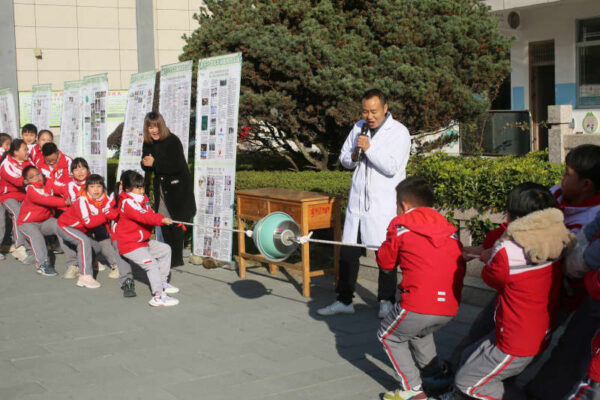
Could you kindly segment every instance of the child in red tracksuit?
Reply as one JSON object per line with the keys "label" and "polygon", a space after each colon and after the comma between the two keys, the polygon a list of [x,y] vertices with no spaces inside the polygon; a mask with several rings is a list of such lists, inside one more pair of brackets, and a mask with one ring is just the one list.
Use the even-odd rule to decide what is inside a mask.
{"label": "child in red tracksuit", "polygon": [[51,179],[55,181],[64,182],[68,182],[70,179],[70,172],[72,160],[71,158],[60,151],[54,143],[48,142],[42,148],[42,158],[38,161],[37,166],[47,179]]}
{"label": "child in red tracksuit", "polygon": [[153,226],[169,225],[173,223],[171,219],[153,211],[150,206],[148,198],[144,195],[144,178],[138,172],[132,171],[122,175],[122,188],[125,193],[121,195],[119,218],[115,231],[119,253],[125,258],[135,263],[146,271],[153,296],[149,302],[150,306],[173,306],[179,304],[178,300],[167,295],[179,292],[179,289],[169,284],[168,279],[170,273],[171,259],[171,249],[169,245],[150,239],[152,232]]}
{"label": "child in red tracksuit", "polygon": [[8,211],[12,218],[15,250],[12,254],[21,261],[25,261],[27,256],[25,248],[25,241],[18,229],[16,224],[19,214],[21,204],[25,198],[25,193],[22,174],[23,169],[30,164],[28,160],[28,151],[27,146],[23,140],[19,139],[15,139],[11,144],[9,150],[5,153],[0,161],[0,201]]}
{"label": "child in red tracksuit", "polygon": [[135,286],[132,270],[130,263],[122,258],[119,253],[117,242],[117,236],[116,229],[119,219],[118,211],[122,201],[126,196],[125,192],[122,189],[122,180],[128,180],[127,174],[128,175],[136,172],[128,169],[122,173],[120,181],[116,183],[115,190],[111,196],[110,207],[115,208],[116,217],[111,222],[109,227],[110,239],[110,243],[114,250],[118,261],[118,265],[119,279],[124,297],[136,297]]}
{"label": "child in red tracksuit", "polygon": [[87,179],[90,175],[89,165],[85,159],[80,157],[73,159],[70,165],[70,175],[57,180],[49,178],[47,185],[52,189],[55,194],[65,198],[69,198],[73,204],[76,201],[85,185]]}
{"label": "child in red tracksuit", "polygon": [[29,154],[29,158],[32,164],[39,168],[39,164],[43,159],[42,148],[46,143],[53,142],[54,136],[53,138],[53,133],[49,130],[41,130],[38,134],[36,143],[30,150]]}
{"label": "child in red tracksuit", "polygon": [[55,209],[61,207],[65,207],[71,205],[70,200],[55,196],[51,193],[46,192],[44,185],[44,179],[41,173],[35,166],[30,165],[24,168],[23,173],[24,182],[26,185],[26,194],[25,199],[22,204],[17,224],[21,232],[29,242],[36,260],[36,268],[38,273],[45,276],[55,276],[56,272],[53,266],[49,263],[48,250],[46,246],[45,236],[57,235],[57,221],[54,217]]}
{"label": "child in red tracksuit", "polygon": [[[4,154],[5,152],[9,150],[12,141],[12,137],[5,133],[0,133],[0,159]],[[6,218],[6,209],[2,203],[0,203],[0,241],[2,241],[5,236],[6,230],[5,224]],[[0,253],[0,260],[4,260],[5,258],[4,254]]]}
{"label": "child in red tracksuit", "polygon": [[104,179],[96,174],[92,174],[86,181],[85,190],[78,200],[59,217],[57,223],[59,228],[57,232],[65,244],[65,253],[76,251],[80,264],[80,275],[76,286],[94,289],[101,286],[99,282],[94,279],[92,263],[93,259],[93,252],[100,252],[100,245],[89,236],[96,227],[106,224],[116,217],[116,212],[109,205],[109,200],[105,193]]}
{"label": "child in red tracksuit", "polygon": [[498,399],[518,399],[525,398],[515,386],[514,393],[508,392],[503,381],[520,374],[549,343],[554,325],[554,319],[558,308],[562,270],[562,256],[565,245],[571,242],[573,238],[564,224],[564,218],[550,192],[542,186],[534,183],[522,183],[511,191],[507,200],[508,225],[506,231],[496,244],[490,260],[482,270],[482,278],[486,284],[498,291],[495,303],[494,329],[464,352],[462,364],[455,375],[455,391],[442,396],[441,400],[472,398],[493,400]]}
{"label": "child in red tracksuit", "polygon": [[[83,158],[75,158],[71,163],[71,176],[67,179],[63,179],[55,180],[50,178],[47,182],[46,187],[48,191],[52,190],[54,194],[70,200],[72,205],[76,202],[85,186],[86,179],[90,176],[89,167],[87,161]],[[63,278],[66,279],[75,279],[80,275],[77,257],[76,253],[69,252],[65,253],[66,258],[65,261],[67,268]],[[64,212],[67,208],[61,209],[59,207],[59,212]]]}
{"label": "child in red tracksuit", "polygon": [[420,177],[412,177],[404,180],[396,188],[399,215],[390,222],[386,239],[377,252],[377,264],[384,270],[393,272],[396,265],[402,270],[402,280],[398,287],[401,294],[400,300],[379,326],[378,336],[400,379],[401,388],[384,394],[384,399],[428,399],[421,387],[421,373],[433,373],[440,369],[433,337],[433,333],[451,321],[458,311],[465,270],[456,228],[433,208],[433,192],[426,180]]}

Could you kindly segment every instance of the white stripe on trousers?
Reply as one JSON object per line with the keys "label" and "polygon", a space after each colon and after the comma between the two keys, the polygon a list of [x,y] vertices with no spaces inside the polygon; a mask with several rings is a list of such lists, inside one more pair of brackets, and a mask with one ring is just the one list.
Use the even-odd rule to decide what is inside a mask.
{"label": "white stripe on trousers", "polygon": [[581,381],[576,389],[571,396],[569,396],[568,400],[573,400],[581,397],[580,395],[584,394],[586,390],[590,388],[590,382],[586,379],[582,381]]}
{"label": "white stripe on trousers", "polygon": [[[59,226],[60,229],[68,235],[76,240],[81,243],[80,249],[80,253],[81,261],[82,265],[80,266],[82,275],[85,275],[86,266],[85,263],[85,253],[86,253],[84,245],[84,241],[76,235],[71,233],[67,230],[67,227],[61,227]],[[90,265],[90,270],[92,270],[91,266]],[[82,233],[84,232],[78,231]]]}
{"label": "white stripe on trousers", "polygon": [[30,245],[35,259],[36,261],[36,266],[39,267],[40,265],[40,261],[35,250],[35,247],[31,238],[25,233],[21,231],[21,232],[29,242]]}
{"label": "white stripe on trousers", "polygon": [[484,382],[491,377],[492,377],[508,363],[509,363],[512,356],[507,354],[503,361],[497,366],[487,375],[482,378],[474,385],[466,389],[467,394],[477,399],[485,400],[489,400],[491,398],[488,396],[483,397],[473,392],[477,388]]}
{"label": "white stripe on trousers", "polygon": [[[13,199],[8,199],[3,203],[5,207],[10,213],[12,217],[13,227],[13,234],[15,235],[14,240],[15,247],[18,247],[19,243],[19,230],[17,226],[18,211],[16,214],[15,212],[7,202],[9,200],[15,200]],[[20,204],[16,199],[15,201],[20,205]]]}
{"label": "white stripe on trousers", "polygon": [[404,374],[399,369],[391,351],[385,343],[385,338],[389,335],[391,330],[399,324],[399,321],[403,319],[404,315],[408,312],[404,309],[402,307],[400,312],[379,338],[383,345],[385,351],[389,359],[401,382],[403,390],[410,390],[411,388]]}

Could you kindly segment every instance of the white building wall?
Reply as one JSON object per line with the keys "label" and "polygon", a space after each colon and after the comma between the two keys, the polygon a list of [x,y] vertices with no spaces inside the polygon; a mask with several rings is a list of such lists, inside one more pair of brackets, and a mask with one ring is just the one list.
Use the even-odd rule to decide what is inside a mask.
{"label": "white building wall", "polygon": [[[567,0],[548,2],[539,0],[537,6],[521,8],[526,2],[512,1],[511,6],[517,7],[498,12],[502,27],[505,32],[515,38],[511,51],[511,96],[513,109],[530,109],[529,72],[529,43],[550,40],[554,40],[555,50],[555,96],[556,104],[572,104],[575,116],[575,131],[582,131],[581,122],[587,113],[592,112],[600,119],[600,109],[592,110],[588,109],[576,110],[576,28],[576,20],[600,17],[600,0]],[[506,24],[506,18],[509,12],[513,10],[519,12],[521,23],[517,29],[510,29]],[[500,3],[508,0],[498,0],[496,5],[489,4],[498,8]]]}

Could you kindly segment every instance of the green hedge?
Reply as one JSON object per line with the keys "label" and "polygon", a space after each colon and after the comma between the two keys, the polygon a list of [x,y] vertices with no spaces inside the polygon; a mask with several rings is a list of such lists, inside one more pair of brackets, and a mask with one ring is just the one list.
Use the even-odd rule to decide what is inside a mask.
{"label": "green hedge", "polygon": [[[510,156],[494,158],[468,157],[455,157],[440,153],[422,157],[413,157],[407,168],[407,175],[421,175],[430,181],[434,187],[437,207],[466,209],[471,208],[494,212],[503,211],[507,194],[515,185],[527,181],[533,181],[549,187],[559,182],[563,169],[561,165],[550,164],[547,160],[547,153],[539,152],[520,157]],[[345,205],[351,183],[352,171],[342,171],[317,172],[309,171],[297,172],[289,171],[238,171],[236,177],[236,189],[249,189],[265,187],[276,187],[323,192],[338,196]]]}
{"label": "green hedge", "polygon": [[535,182],[545,186],[550,187],[559,183],[564,169],[562,165],[549,163],[547,152],[538,152],[520,156],[507,156],[495,158],[471,157],[454,157],[439,153],[424,157],[413,157],[407,171],[409,175],[422,175],[434,185],[437,206],[449,208],[460,208],[464,209],[475,208],[482,211],[500,212],[504,211],[507,194],[515,185],[528,181]]}

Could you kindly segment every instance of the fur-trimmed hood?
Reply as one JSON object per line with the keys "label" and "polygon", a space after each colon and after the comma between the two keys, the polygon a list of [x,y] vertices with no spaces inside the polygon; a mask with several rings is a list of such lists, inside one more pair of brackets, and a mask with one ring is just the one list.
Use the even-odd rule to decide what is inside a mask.
{"label": "fur-trimmed hood", "polygon": [[512,221],[508,226],[500,241],[511,240],[524,248],[527,257],[533,264],[538,264],[558,258],[561,254],[566,246],[571,246],[575,237],[565,226],[563,213],[559,209],[553,208],[549,208],[528,214],[524,217]]}

